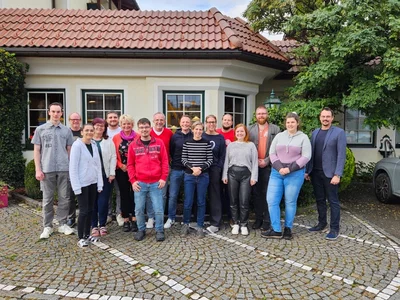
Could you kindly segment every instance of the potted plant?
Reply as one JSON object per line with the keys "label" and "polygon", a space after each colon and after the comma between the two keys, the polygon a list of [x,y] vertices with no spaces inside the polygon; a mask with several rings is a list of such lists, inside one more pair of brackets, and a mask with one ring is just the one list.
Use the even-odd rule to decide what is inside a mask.
{"label": "potted plant", "polygon": [[10,188],[8,184],[5,182],[0,180],[0,208],[7,207],[8,205],[8,192]]}

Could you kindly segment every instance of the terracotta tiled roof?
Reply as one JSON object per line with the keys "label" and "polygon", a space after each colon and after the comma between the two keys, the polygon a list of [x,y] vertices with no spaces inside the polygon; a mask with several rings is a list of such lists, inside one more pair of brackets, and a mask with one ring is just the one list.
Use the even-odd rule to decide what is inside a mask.
{"label": "terracotta tiled roof", "polygon": [[299,46],[299,43],[295,40],[284,40],[280,41],[278,40],[275,40],[271,41],[275,46],[279,48],[281,52],[285,53],[290,59],[290,64],[293,66],[285,73],[291,74],[298,73],[299,71],[299,67],[301,64],[294,59],[291,55],[291,51]]}
{"label": "terracotta tiled roof", "polygon": [[0,47],[8,48],[51,49],[67,49],[73,51],[78,49],[129,50],[133,51],[154,50],[161,50],[165,52],[181,51],[195,51],[199,53],[208,51],[238,53],[255,56],[280,63],[282,68],[287,65],[288,59],[280,50],[260,35],[254,32],[239,18],[234,19],[223,15],[214,7],[207,11],[139,11],[105,10],[72,10],[50,9],[0,9]]}

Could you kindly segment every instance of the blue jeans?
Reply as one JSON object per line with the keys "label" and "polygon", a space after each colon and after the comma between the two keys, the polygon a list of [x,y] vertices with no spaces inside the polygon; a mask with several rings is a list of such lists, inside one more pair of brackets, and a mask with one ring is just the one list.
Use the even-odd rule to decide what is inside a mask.
{"label": "blue jeans", "polygon": [[204,227],[204,220],[206,204],[205,201],[207,189],[209,182],[209,177],[208,172],[197,176],[185,173],[184,178],[184,191],[185,195],[184,204],[184,224],[189,224],[190,220],[195,190],[197,191],[197,227]]}
{"label": "blue jeans", "polygon": [[184,170],[177,170],[171,169],[170,174],[169,198],[168,203],[168,218],[172,220],[175,220],[176,216],[177,202],[181,185],[183,181],[185,173]]}
{"label": "blue jeans", "polygon": [[163,232],[163,220],[164,214],[162,194],[162,189],[158,189],[159,182],[152,183],[148,184],[148,183],[139,182],[140,190],[139,192],[134,191],[135,207],[135,214],[137,219],[137,223],[139,231],[144,231],[146,228],[144,211],[145,211],[146,200],[149,194],[151,199],[153,208],[155,213],[155,228],[157,232]]}
{"label": "blue jeans", "polygon": [[297,199],[304,181],[305,168],[304,168],[282,176],[279,172],[272,168],[267,191],[267,200],[271,221],[272,229],[277,232],[281,232],[280,215],[280,203],[284,194],[285,202],[285,227],[292,228],[297,206]]}
{"label": "blue jeans", "polygon": [[94,208],[92,218],[92,227],[97,227],[98,225],[101,227],[105,227],[107,219],[108,211],[108,207],[110,195],[113,187],[114,182],[109,182],[108,178],[104,175],[103,176],[103,189],[101,193],[99,193],[97,199],[94,204]]}
{"label": "blue jeans", "polygon": [[[155,216],[154,209],[153,210],[152,203],[150,197],[147,197],[146,204],[146,210],[148,218],[153,218],[154,220]],[[167,197],[168,183],[168,178],[167,178],[165,186],[162,189],[163,207],[164,212],[165,210],[165,206]]]}

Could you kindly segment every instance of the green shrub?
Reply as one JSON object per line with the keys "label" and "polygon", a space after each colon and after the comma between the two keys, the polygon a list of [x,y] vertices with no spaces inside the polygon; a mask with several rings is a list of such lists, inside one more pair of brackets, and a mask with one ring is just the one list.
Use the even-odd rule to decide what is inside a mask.
{"label": "green shrub", "polygon": [[355,173],[356,177],[355,179],[359,182],[372,183],[373,181],[373,174],[376,164],[377,163],[371,162],[367,164],[365,162],[359,161],[357,161],[355,166],[356,170]]}
{"label": "green shrub", "polygon": [[27,70],[27,65],[21,63],[16,59],[14,54],[11,54],[0,48],[0,133],[0,179],[17,188],[23,186],[24,176],[25,160],[22,154],[22,149],[21,138],[25,125],[27,105],[26,101],[24,85],[25,78],[25,74]]}
{"label": "green shrub", "polygon": [[353,152],[349,149],[351,148],[346,148],[346,162],[344,168],[342,177],[340,182],[339,191],[343,191],[348,187],[351,182],[352,181],[355,170],[355,158]]}
{"label": "green shrub", "polygon": [[35,177],[35,167],[34,160],[31,160],[27,165],[25,169],[24,179],[25,189],[27,196],[34,199],[42,199],[42,193],[40,189],[40,183]]}

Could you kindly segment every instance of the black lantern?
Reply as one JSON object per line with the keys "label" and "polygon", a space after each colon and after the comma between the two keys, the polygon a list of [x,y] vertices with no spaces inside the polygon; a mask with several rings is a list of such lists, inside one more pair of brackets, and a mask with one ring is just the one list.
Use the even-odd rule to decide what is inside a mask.
{"label": "black lantern", "polygon": [[280,99],[276,97],[273,88],[270,95],[266,100],[264,103],[264,105],[266,108],[270,108],[277,107],[279,110],[279,108],[282,103]]}

